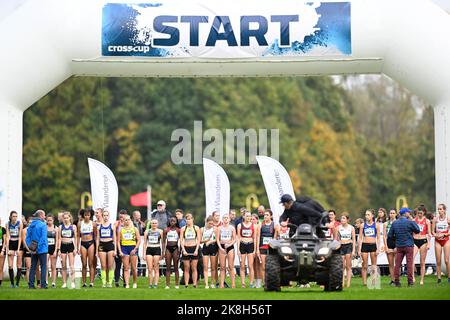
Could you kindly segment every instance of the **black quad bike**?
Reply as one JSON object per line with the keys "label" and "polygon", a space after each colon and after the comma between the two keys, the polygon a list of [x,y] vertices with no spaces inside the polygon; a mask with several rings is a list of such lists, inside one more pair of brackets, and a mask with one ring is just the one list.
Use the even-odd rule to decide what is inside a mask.
{"label": "black quad bike", "polygon": [[326,239],[323,232],[325,225],[321,222],[319,228],[310,224],[302,224],[298,226],[288,223],[288,227],[296,232],[289,239],[273,240],[269,241],[269,251],[266,260],[265,282],[264,291],[280,291],[280,286],[285,286],[289,285],[289,281],[296,281],[300,284],[305,284],[311,282],[315,282],[319,285],[323,285],[325,291],[342,291],[343,265],[342,256],[339,254],[340,242]]}

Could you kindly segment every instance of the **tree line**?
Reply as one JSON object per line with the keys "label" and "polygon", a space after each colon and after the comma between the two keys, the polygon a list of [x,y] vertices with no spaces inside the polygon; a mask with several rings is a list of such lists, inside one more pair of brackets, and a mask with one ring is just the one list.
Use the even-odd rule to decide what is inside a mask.
{"label": "tree line", "polygon": [[[295,193],[311,196],[328,208],[334,208],[337,212],[348,211],[353,218],[359,217],[366,207],[394,207],[397,196],[405,194],[411,207],[421,202],[432,209],[435,202],[434,167],[434,133],[432,108],[395,83],[383,77],[338,77],[169,79],[73,77],[69,79],[44,97],[24,113],[23,209],[26,216],[39,207],[54,213],[65,208],[75,212],[79,209],[81,192],[90,190],[87,158],[91,157],[102,161],[115,173],[119,186],[119,208],[133,209],[129,203],[129,195],[144,191],[147,184],[151,184],[153,200],[164,199],[169,209],[182,208],[199,218],[204,216],[205,205],[203,185],[203,167],[197,164],[174,165],[170,156],[176,142],[171,141],[171,132],[178,128],[193,130],[194,121],[203,121],[203,131],[214,127],[225,133],[225,129],[279,129],[279,160],[287,169],[293,182]],[[244,207],[247,195],[255,193],[262,204],[268,205],[264,187],[257,165],[224,165],[231,183],[231,208]]]}

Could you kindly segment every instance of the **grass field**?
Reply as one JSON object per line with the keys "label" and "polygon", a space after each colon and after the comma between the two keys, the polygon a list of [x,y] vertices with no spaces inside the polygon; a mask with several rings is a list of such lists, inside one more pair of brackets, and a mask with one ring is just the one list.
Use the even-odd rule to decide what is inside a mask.
{"label": "grass field", "polygon": [[[341,292],[328,293],[323,291],[319,286],[313,285],[309,288],[283,288],[281,292],[266,292],[262,289],[239,288],[233,289],[205,289],[202,281],[198,288],[180,286],[178,290],[174,289],[173,283],[171,289],[165,289],[165,278],[161,277],[158,290],[148,288],[148,278],[138,278],[138,289],[112,288],[101,288],[101,281],[96,279],[94,288],[79,288],[79,281],[76,289],[60,289],[61,281],[57,282],[57,288],[45,290],[28,290],[25,281],[21,282],[20,288],[9,288],[9,281],[4,281],[0,289],[0,300],[148,300],[270,300],[350,300],[395,300],[450,299],[450,284],[444,276],[443,282],[438,285],[435,276],[427,276],[423,286],[417,285],[411,288],[406,287],[406,276],[401,279],[403,287],[399,288],[389,286],[389,277],[382,277],[381,284],[381,290],[370,290],[362,286],[362,281],[360,277],[353,278],[351,288],[346,288]],[[236,283],[241,283],[238,276]]]}

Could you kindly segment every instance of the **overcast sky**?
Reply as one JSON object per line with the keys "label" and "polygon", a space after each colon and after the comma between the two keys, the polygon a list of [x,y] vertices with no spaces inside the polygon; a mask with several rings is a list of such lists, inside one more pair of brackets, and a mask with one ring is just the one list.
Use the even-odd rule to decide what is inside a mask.
{"label": "overcast sky", "polygon": [[444,8],[445,10],[450,11],[450,0],[434,0],[432,1]]}

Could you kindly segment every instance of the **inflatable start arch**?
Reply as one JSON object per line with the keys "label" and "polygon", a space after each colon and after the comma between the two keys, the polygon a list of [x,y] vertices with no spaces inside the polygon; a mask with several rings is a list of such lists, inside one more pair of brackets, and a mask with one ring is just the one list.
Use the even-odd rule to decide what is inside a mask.
{"label": "inflatable start arch", "polygon": [[0,153],[0,216],[4,220],[10,210],[22,211],[22,128],[23,112],[31,105],[72,75],[138,77],[172,77],[275,76],[384,73],[423,98],[435,107],[436,153],[436,198],[438,203],[450,204],[450,16],[428,0],[355,0],[300,3],[292,0],[247,0],[238,2],[207,0],[168,0],[135,4],[139,1],[63,0],[11,0],[0,3]]}

